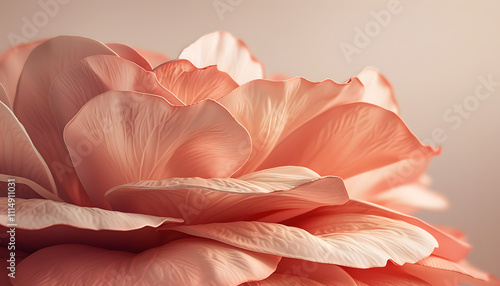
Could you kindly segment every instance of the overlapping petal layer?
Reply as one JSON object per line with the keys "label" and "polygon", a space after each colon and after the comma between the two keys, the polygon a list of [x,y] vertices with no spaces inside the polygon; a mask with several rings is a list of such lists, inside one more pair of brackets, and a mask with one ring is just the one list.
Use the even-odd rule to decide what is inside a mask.
{"label": "overlapping petal layer", "polygon": [[67,285],[85,283],[85,285],[97,285],[105,281],[113,285],[225,285],[230,286],[239,284],[243,282],[263,279],[269,276],[275,269],[281,257],[243,250],[222,243],[200,238],[190,238],[178,240],[137,254],[125,252],[108,250],[82,245],[59,245],[43,249],[31,255],[20,264],[17,271],[18,278],[10,280],[16,285],[30,285],[39,284],[52,285],[56,284]]}
{"label": "overlapping petal layer", "polygon": [[197,176],[202,178],[219,177],[229,177],[242,166],[248,157],[251,146],[248,134],[221,105],[209,100],[188,107],[170,105],[165,99],[153,95],[120,91],[109,91],[94,98],[86,104],[74,118],[65,126],[64,137],[79,177],[92,200],[99,207],[110,208],[104,197],[104,193],[115,186],[142,180],[161,180],[173,177],[190,177]]}
{"label": "overlapping petal layer", "polygon": [[2,102],[0,102],[0,134],[3,134],[0,138],[0,183],[1,188],[0,195],[7,196],[8,187],[6,183],[10,179],[17,179],[17,184],[27,184],[29,188],[19,186],[15,190],[14,195],[18,197],[30,198],[35,197],[43,197],[54,200],[60,200],[54,180],[45,162],[31,141],[24,128],[17,119],[12,111]]}
{"label": "overlapping petal layer", "polygon": [[159,181],[144,181],[119,186],[112,189],[106,193],[106,198],[114,210],[147,214],[159,216],[170,216],[183,218],[187,224],[195,224],[234,221],[255,221],[278,222],[307,212],[320,206],[344,204],[348,199],[342,180],[336,177],[326,177],[320,178],[312,172],[304,168],[288,166],[249,174],[242,179],[228,179],[176,178]]}
{"label": "overlapping petal layer", "polygon": [[216,100],[239,86],[228,74],[217,69],[217,66],[209,66],[202,68],[197,68],[190,61],[181,59],[166,63],[154,69],[154,72],[162,85],[171,91],[183,102],[189,105],[203,100],[208,98]]}

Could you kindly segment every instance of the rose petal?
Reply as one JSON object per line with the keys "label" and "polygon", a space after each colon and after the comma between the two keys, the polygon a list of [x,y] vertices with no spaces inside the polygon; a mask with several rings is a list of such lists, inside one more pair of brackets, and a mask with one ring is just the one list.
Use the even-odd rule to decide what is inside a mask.
{"label": "rose petal", "polygon": [[[71,204],[42,199],[24,199],[16,198],[16,218],[17,228],[37,230],[55,225],[70,225],[75,227],[93,230],[119,230],[124,231],[142,228],[146,226],[157,227],[166,222],[174,222],[178,223],[184,220],[175,218],[158,217],[140,214],[124,213],[116,211],[110,211],[97,208],[82,207]],[[8,209],[7,198],[0,196],[0,224],[7,227],[8,215]]]}
{"label": "rose petal", "polygon": [[171,60],[169,57],[161,53],[143,50],[144,49],[136,49],[138,48],[134,49],[145,58],[147,59],[147,60],[153,68],[158,67],[158,66]]}
{"label": "rose petal", "polygon": [[89,200],[82,187],[71,163],[66,148],[60,135],[49,104],[49,88],[56,76],[68,66],[88,56],[99,54],[116,55],[111,50],[101,43],[86,38],[66,36],[61,36],[49,40],[36,47],[29,56],[19,79],[19,83],[14,107],[14,111],[19,120],[23,124],[37,149],[45,160],[53,175],[59,190],[64,200],[84,205],[88,204]]}
{"label": "rose petal", "polygon": [[129,46],[123,44],[117,43],[109,43],[105,45],[108,47],[116,53],[120,57],[135,63],[147,71],[151,71],[153,70],[149,62],[137,51],[133,48]]}
{"label": "rose petal", "polygon": [[409,264],[402,267],[406,272],[418,277],[423,280],[427,281],[431,285],[473,285],[482,286],[480,285],[489,286],[487,285],[496,286],[500,285],[500,281],[494,277],[478,270],[466,264],[460,263],[455,263],[435,256],[431,256],[415,264]]}
{"label": "rose petal", "polygon": [[366,68],[357,75],[357,78],[361,81],[365,88],[365,92],[362,101],[363,102],[371,103],[392,111],[397,114],[401,113],[400,112],[399,107],[395,98],[392,87],[388,80],[374,68],[370,67]]}
{"label": "rose petal", "polygon": [[345,183],[351,198],[369,201],[375,196],[396,187],[411,183],[415,183],[422,179],[433,155],[433,153],[424,153],[417,150],[409,155],[409,159],[407,159],[359,174],[346,179]]}
{"label": "rose petal", "polygon": [[[329,284],[324,284],[307,278],[298,276],[290,275],[278,274],[274,273],[266,279],[259,281],[255,281],[241,284],[240,286],[281,286],[285,285],[300,286],[324,286]],[[341,285],[340,283],[336,285]]]}
{"label": "rose petal", "polygon": [[15,285],[54,284],[70,285],[85,282],[86,285],[96,285],[106,282],[114,285],[237,285],[243,282],[263,279],[269,276],[274,270],[280,258],[275,256],[250,252],[209,240],[196,238],[178,240],[137,254],[127,252],[113,251],[82,245],[60,245],[43,249],[31,255],[18,265],[17,274]]}
{"label": "rose petal", "polygon": [[11,104],[13,105],[14,103],[17,89],[18,81],[26,61],[32,50],[40,44],[47,40],[39,40],[36,41],[18,45],[11,48],[7,52],[0,56],[0,83],[2,83],[9,98]]}
{"label": "rose petal", "polygon": [[326,220],[324,224],[328,223],[328,219],[333,216],[340,215],[347,213],[354,213],[380,216],[400,221],[403,221],[418,227],[430,233],[439,243],[439,247],[434,250],[433,254],[454,261],[459,261],[465,258],[470,248],[468,244],[453,237],[431,226],[417,218],[404,214],[368,202],[358,201],[352,199],[345,204],[341,206],[322,207],[296,218],[283,222],[285,225],[300,226],[309,231],[309,225],[313,223],[322,223],[321,220]]}
{"label": "rose petal", "polygon": [[183,105],[172,93],[161,86],[154,73],[145,71],[143,68],[127,60],[115,56],[103,55],[97,55],[88,57],[74,64],[62,72],[55,78],[50,90],[49,97],[54,116],[62,133],[62,131],[71,118],[82,108],[84,104],[94,97],[106,91],[113,90],[134,91],[154,94],[163,97],[172,104]]}
{"label": "rose petal", "polygon": [[332,225],[324,226],[316,229],[317,235],[312,234],[301,228],[287,226],[282,224],[259,222],[236,222],[181,226],[167,226],[161,229],[181,231],[188,234],[212,239],[248,250],[317,262],[362,268],[378,267],[385,266],[389,259],[399,264],[416,262],[428,256],[437,245],[436,240],[424,230],[404,222],[372,215],[356,214],[337,214],[335,218],[331,218]]}
{"label": "rose petal", "polygon": [[369,201],[403,213],[410,214],[422,209],[429,210],[445,210],[449,205],[447,200],[443,195],[418,184],[409,184],[401,186],[389,190],[376,196],[369,200]]}
{"label": "rose petal", "polygon": [[275,273],[281,273],[285,278],[297,276],[311,279],[318,282],[323,283],[320,285],[327,285],[358,286],[351,277],[342,267],[336,265],[330,264],[319,263],[301,260],[287,258],[283,258],[278,265],[278,267]]}
{"label": "rose petal", "polygon": [[[21,123],[17,119],[12,111],[4,103],[0,102],[0,134],[3,134],[0,138],[0,181],[7,182],[9,178],[24,178],[28,181],[35,182],[39,186],[31,189],[42,197],[60,201],[54,180],[47,165],[33,144]],[[21,192],[17,192],[17,197],[24,197],[28,198],[37,196],[27,190],[23,196]],[[2,188],[0,192],[3,196],[7,196],[7,188]]]}
{"label": "rose petal", "polygon": [[256,79],[262,79],[264,76],[264,70],[262,65],[252,54],[244,42],[236,38],[229,33],[221,31],[217,31],[203,36],[182,51],[178,58],[188,60],[199,68],[215,65],[222,71],[226,72],[240,85],[246,82]]}
{"label": "rose petal", "polygon": [[429,146],[422,145],[398,116],[392,112],[377,106],[365,103],[351,103],[335,107],[311,120],[296,130],[276,146],[259,168],[263,169],[283,165],[295,165],[307,167],[322,175],[333,175],[348,178],[352,176],[406,159],[416,152],[420,152],[424,157],[430,154],[435,155],[440,152]]}
{"label": "rose petal", "polygon": [[[242,174],[254,171],[277,145],[298,128],[307,122],[333,106],[359,100],[363,93],[363,87],[360,81],[355,78],[347,83],[339,84],[329,80],[314,83],[302,78],[296,78],[281,82],[276,82],[264,80],[257,80],[241,86],[219,100],[249,132],[252,138],[253,148],[251,158],[239,173]],[[303,154],[305,150],[300,150],[298,154]],[[316,125],[314,130],[319,129]]]}
{"label": "rose petal", "polygon": [[209,100],[190,106],[172,106],[163,98],[152,95],[121,91],[109,91],[91,99],[67,125],[64,132],[64,138],[79,176],[93,202],[99,207],[110,208],[104,197],[105,192],[115,186],[142,180],[159,180],[175,177],[228,177],[241,167],[248,158],[251,146],[248,134],[221,105]]}
{"label": "rose petal", "polygon": [[114,210],[162,216],[182,217],[187,224],[194,224],[245,220],[275,222],[293,217],[321,206],[342,204],[347,201],[348,197],[341,179],[335,177],[313,178],[304,179],[299,177],[287,180],[288,187],[281,188],[288,172],[297,172],[298,167],[282,167],[263,171],[246,180],[231,179],[174,178],[161,181],[144,181],[115,187],[106,193],[106,197]]}
{"label": "rose petal", "polygon": [[9,98],[2,84],[0,82],[0,102],[4,103],[5,105],[11,109],[12,109],[12,106]]}
{"label": "rose petal", "polygon": [[444,285],[448,284],[430,284],[425,281],[419,276],[410,275],[404,271],[402,267],[396,266],[392,264],[388,264],[386,267],[366,269],[343,268],[356,281],[357,285],[382,286],[393,286],[410,285],[421,286]]}
{"label": "rose petal", "polygon": [[197,68],[187,60],[176,60],[164,64],[154,69],[154,71],[162,85],[172,92],[183,102],[189,105],[203,100],[208,98],[216,100],[239,86],[227,73],[219,71],[216,66],[210,66],[203,68]]}

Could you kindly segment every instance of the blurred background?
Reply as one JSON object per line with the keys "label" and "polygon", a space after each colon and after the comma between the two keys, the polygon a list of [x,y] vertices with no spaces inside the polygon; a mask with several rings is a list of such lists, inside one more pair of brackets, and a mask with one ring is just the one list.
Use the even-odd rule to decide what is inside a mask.
{"label": "blurred background", "polygon": [[267,75],[280,72],[317,81],[328,78],[341,82],[355,75],[366,66],[375,66],[391,81],[401,108],[403,118],[410,128],[422,141],[438,143],[432,137],[435,132],[441,133],[443,154],[433,160],[429,173],[433,179],[433,188],[448,196],[451,206],[447,212],[421,212],[416,215],[430,222],[457,227],[464,231],[473,247],[468,259],[477,266],[500,277],[500,186],[496,178],[500,170],[500,34],[497,29],[500,25],[500,2],[492,0],[474,1],[417,1],[405,0],[337,1],[217,0],[195,1],[180,0],[174,1],[150,0],[146,1],[50,0],[0,0],[0,51],[3,52],[19,41],[27,41],[65,34],[89,37],[104,42],[118,42],[145,49],[161,52],[175,59],[183,48],[204,34],[217,30],[227,30],[246,42],[254,54],[265,66]]}

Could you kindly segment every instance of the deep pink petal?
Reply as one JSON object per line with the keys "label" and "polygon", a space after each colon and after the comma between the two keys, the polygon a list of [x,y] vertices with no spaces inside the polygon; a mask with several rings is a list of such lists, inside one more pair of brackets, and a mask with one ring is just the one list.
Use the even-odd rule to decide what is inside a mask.
{"label": "deep pink petal", "polygon": [[189,105],[203,100],[208,98],[216,100],[239,86],[227,73],[218,70],[216,66],[210,66],[203,68],[196,68],[193,64],[186,60],[176,60],[164,64],[154,69],[154,71],[162,85],[175,94],[180,100]]}
{"label": "deep pink petal", "polygon": [[280,257],[247,251],[209,240],[196,238],[178,240],[137,254],[119,251],[113,251],[82,245],[60,245],[43,249],[31,255],[18,265],[18,278],[12,282],[16,285],[33,285],[37,284],[52,285],[58,283],[66,285],[78,284],[85,281],[85,285],[101,285],[106,282],[112,285],[181,285],[185,286],[194,285],[237,285],[243,282],[264,279],[272,273],[279,261]]}
{"label": "deep pink petal", "polygon": [[424,145],[415,137],[399,117],[394,113],[375,105],[364,103],[351,103],[332,108],[302,126],[287,137],[277,146],[273,150],[258,169],[262,169],[284,165],[295,165],[307,167],[322,175],[335,175],[346,179],[355,175],[403,160],[418,152],[426,156],[430,154],[437,155],[439,151]]}
{"label": "deep pink petal", "polygon": [[116,53],[120,57],[128,60],[135,63],[142,68],[147,71],[152,71],[152,69],[151,65],[138,51],[131,47],[123,44],[117,43],[109,43],[105,45],[108,47]]}
{"label": "deep pink petal", "polygon": [[[255,281],[241,284],[240,286],[283,286],[287,285],[296,286],[324,286],[328,285],[308,278],[292,275],[287,275],[274,273],[266,279],[259,281]],[[341,284],[336,284],[339,285]]]}
{"label": "deep pink petal", "polygon": [[18,81],[26,61],[32,50],[40,44],[46,40],[39,40],[36,41],[18,45],[11,48],[7,52],[0,56],[0,83],[2,83],[6,91],[9,98],[11,104],[14,104],[17,88]]}
{"label": "deep pink petal", "polygon": [[69,121],[83,106],[87,102],[94,97],[104,92],[112,90],[134,91],[153,94],[163,97],[172,104],[179,105],[183,105],[172,93],[161,86],[153,72],[149,72],[137,65],[127,60],[115,56],[103,55],[97,55],[88,57],[72,65],[59,74],[54,80],[50,90],[49,99],[54,116],[61,132]]}
{"label": "deep pink petal", "polygon": [[262,65],[252,54],[244,42],[236,38],[229,33],[221,31],[217,31],[203,36],[182,51],[178,58],[181,59],[187,59],[197,67],[201,68],[213,65],[217,65],[218,69],[228,73],[239,85],[255,79],[262,79],[264,76],[264,70]]}
{"label": "deep pink petal", "polygon": [[160,216],[170,216],[183,218],[187,224],[193,224],[248,220],[255,221],[278,222],[304,213],[320,206],[344,204],[348,197],[341,179],[334,177],[328,177],[320,178],[316,175],[307,174],[308,170],[301,170],[302,168],[290,166],[267,170],[247,175],[245,179],[230,179],[175,178],[159,181],[144,181],[119,186],[112,189],[106,193],[106,199],[110,202],[112,209],[116,210]]}
{"label": "deep pink petal", "polygon": [[79,176],[94,203],[101,207],[108,208],[109,204],[104,197],[105,192],[116,186],[143,180],[161,180],[173,177],[228,177],[241,167],[247,159],[251,148],[250,139],[245,129],[219,104],[209,100],[190,106],[172,106],[163,98],[152,95],[121,91],[109,91],[91,99],[67,125],[64,132],[64,138]]}
{"label": "deep pink petal", "polygon": [[[0,102],[0,134],[3,134],[0,138],[0,182],[7,183],[9,179],[16,179],[16,184],[27,184],[29,188],[18,186],[16,194],[16,197],[29,198],[39,197],[39,196],[55,200],[60,200],[54,180],[47,165],[31,141],[24,128],[9,108],[2,102]],[[0,195],[7,196],[8,186],[2,183],[1,185]]]}
{"label": "deep pink petal", "polygon": [[36,47],[29,56],[20,77],[14,108],[14,112],[26,129],[34,144],[44,159],[53,174],[60,193],[66,194],[65,200],[84,205],[88,204],[89,200],[82,187],[71,163],[65,146],[59,132],[49,104],[49,89],[56,76],[68,66],[88,56],[99,54],[115,55],[115,53],[101,43],[86,38],[66,36],[60,36],[47,41]]}
{"label": "deep pink petal", "polygon": [[360,214],[337,214],[335,219],[331,218],[332,225],[317,227],[316,235],[301,228],[272,223],[246,221],[183,226],[167,226],[161,229],[174,230],[196,236],[209,238],[248,250],[277,255],[290,258],[362,268],[378,267],[385,266],[389,259],[399,264],[416,262],[428,256],[437,245],[436,240],[424,230],[402,221],[394,220],[379,216]]}
{"label": "deep pink petal", "polygon": [[[239,174],[243,174],[254,171],[272,151],[275,147],[297,129],[323,112],[334,106],[361,99],[364,89],[360,81],[355,78],[347,83],[339,84],[329,80],[318,82],[311,82],[301,78],[295,78],[280,82],[261,80],[256,80],[241,86],[219,100],[249,132],[252,138],[253,149],[251,157]],[[297,154],[289,154],[299,156],[308,150],[296,150]],[[312,131],[319,130],[320,126],[315,126]],[[279,164],[283,165],[295,165],[293,164]]]}

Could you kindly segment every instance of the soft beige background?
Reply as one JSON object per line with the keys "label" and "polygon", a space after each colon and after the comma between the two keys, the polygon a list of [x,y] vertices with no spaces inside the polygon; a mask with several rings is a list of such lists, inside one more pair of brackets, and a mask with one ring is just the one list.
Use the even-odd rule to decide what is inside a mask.
{"label": "soft beige background", "polygon": [[[389,0],[367,1],[258,1],[227,0],[187,1],[120,1],[74,0],[57,6],[58,10],[44,23],[43,10],[38,1],[0,0],[0,50],[4,51],[12,44],[7,35],[11,32],[23,37],[23,16],[33,23],[33,16],[38,17],[37,31],[24,36],[35,39],[65,34],[86,36],[105,42],[119,42],[163,52],[174,58],[188,44],[207,32],[220,29],[227,30],[246,41],[258,59],[264,63],[268,73],[283,72],[293,75],[301,75],[312,80],[331,78],[337,81],[344,81],[368,65],[378,67],[393,84],[406,122],[421,139],[431,138],[433,130],[440,127],[447,137],[443,145],[443,154],[434,160],[429,171],[434,179],[434,187],[450,198],[451,209],[443,213],[420,213],[427,221],[458,227],[465,231],[474,247],[469,259],[478,266],[500,276],[500,210],[499,204],[500,138],[500,86],[493,87],[491,98],[480,101],[455,130],[452,123],[444,121],[443,114],[455,105],[466,101],[470,109],[480,76],[500,82],[500,1],[419,1],[401,0],[396,14],[392,14],[390,21],[378,31],[372,26],[372,36],[363,48],[348,61],[339,47],[343,43],[354,45],[355,29],[373,25],[374,13],[388,9]],[[225,6],[228,10],[219,15],[213,5]]]}

